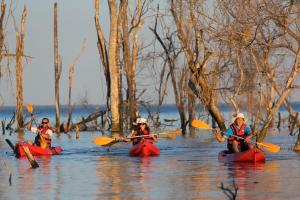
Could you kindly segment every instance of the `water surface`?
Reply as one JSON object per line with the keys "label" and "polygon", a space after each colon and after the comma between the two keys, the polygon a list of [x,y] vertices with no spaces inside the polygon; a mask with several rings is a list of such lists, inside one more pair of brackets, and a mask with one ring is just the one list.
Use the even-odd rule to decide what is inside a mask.
{"label": "water surface", "polygon": [[[62,134],[53,138],[53,146],[60,145],[64,150],[62,155],[49,157],[36,157],[40,167],[32,170],[27,160],[15,158],[10,148],[5,142],[5,137],[13,141],[18,141],[17,133],[0,135],[0,153],[1,157],[0,178],[0,199],[20,199],[24,200],[45,199],[53,200],[68,199],[87,199],[91,200],[104,199],[228,199],[220,188],[221,182],[226,187],[232,188],[234,182],[238,187],[238,199],[272,199],[298,199],[300,192],[299,188],[300,180],[299,168],[300,164],[300,155],[290,150],[297,137],[289,136],[286,131],[276,132],[267,137],[266,141],[280,145],[282,149],[279,153],[273,154],[266,152],[267,162],[260,164],[252,164],[240,163],[230,164],[220,163],[217,158],[218,153],[226,147],[225,143],[217,143],[209,132],[198,130],[194,136],[178,136],[176,140],[160,140],[157,144],[161,151],[161,155],[157,157],[141,158],[128,156],[128,151],[132,144],[127,143],[118,143],[109,148],[96,146],[92,142],[94,137],[101,136],[100,132],[80,132],[80,137],[77,141],[73,132],[70,136]],[[9,185],[9,176],[3,164],[4,159],[12,169],[12,185]],[[25,131],[24,139],[29,140],[34,139],[34,134]],[[167,116],[176,119],[177,115],[168,112]],[[165,127],[173,130],[178,127]]]}

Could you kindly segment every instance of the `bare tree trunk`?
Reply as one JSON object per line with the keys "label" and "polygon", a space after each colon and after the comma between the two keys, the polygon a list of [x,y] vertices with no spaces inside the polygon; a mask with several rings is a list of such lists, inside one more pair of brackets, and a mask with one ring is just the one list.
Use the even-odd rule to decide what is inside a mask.
{"label": "bare tree trunk", "polygon": [[[219,127],[222,131],[226,130],[225,122],[219,109],[217,106],[216,95],[213,91],[212,85],[209,82],[205,73],[207,63],[212,53],[208,51],[204,42],[203,35],[201,28],[196,26],[195,17],[194,15],[195,9],[193,9],[193,2],[189,3],[188,11],[190,16],[190,22],[194,30],[195,34],[194,33],[196,50],[189,48],[190,44],[188,43],[190,40],[189,36],[185,34],[183,26],[184,22],[180,19],[179,15],[183,13],[181,5],[182,2],[180,0],[175,6],[175,1],[171,0],[171,11],[177,30],[178,34],[178,38],[185,55],[190,70],[193,75],[191,82],[188,84],[194,89],[198,87],[197,97],[201,100],[202,104],[206,107],[208,111],[215,121],[218,123]],[[203,53],[204,57],[201,62],[198,57],[201,50],[200,47],[203,46]],[[203,44],[200,46],[201,40]],[[194,87],[190,85],[193,83]]]}
{"label": "bare tree trunk", "polygon": [[120,103],[119,90],[119,79],[120,69],[117,67],[119,66],[117,62],[116,64],[117,57],[116,59],[118,47],[118,32],[117,13],[116,4],[115,0],[109,0],[110,20],[110,28],[109,49],[109,63],[110,67],[111,87],[111,103],[112,125],[112,132],[118,132],[121,130],[120,117],[120,112],[119,107]]}
{"label": "bare tree trunk", "polygon": [[[191,92],[193,91],[189,91],[188,96],[188,105],[189,121],[191,122],[194,118],[195,120],[196,115],[195,112],[196,114],[195,109],[195,95]],[[192,127],[191,124],[190,122],[189,124],[190,129]]]}
{"label": "bare tree trunk", "polygon": [[23,128],[24,126],[23,113],[23,65],[22,61],[24,48],[24,40],[25,36],[26,24],[27,10],[25,5],[24,7],[21,22],[21,32],[18,31],[16,26],[16,79],[17,99],[17,108],[16,112],[17,124],[17,128],[18,130]]}
{"label": "bare tree trunk", "polygon": [[[185,68],[182,69],[182,73],[176,73],[176,67],[175,67],[178,55],[178,54],[174,45],[172,36],[168,35],[167,35],[163,37],[167,38],[165,43],[159,34],[158,35],[157,28],[157,23],[158,17],[156,17],[155,25],[154,28],[150,28],[150,29],[154,34],[156,38],[162,47],[164,51],[164,56],[165,54],[167,64],[169,68],[169,74],[171,78],[171,81],[175,99],[175,103],[181,120],[181,128],[184,135],[186,131],[186,123],[185,104],[183,100],[183,99],[185,95],[182,95],[186,92],[185,87],[186,78]],[[176,74],[180,74],[180,77],[176,77]]]}
{"label": "bare tree trunk", "polygon": [[72,97],[71,99],[72,95],[72,83],[74,75],[74,64],[70,64],[69,67],[69,85],[68,106],[68,115],[67,126],[69,130],[69,126],[72,118]]}
{"label": "bare tree trunk", "polygon": [[59,94],[59,82],[62,68],[61,59],[59,64],[58,49],[58,34],[57,11],[57,2],[55,2],[54,5],[54,68],[55,74],[54,72],[55,84],[55,102],[56,120],[56,132],[59,133],[60,131],[60,113]]}
{"label": "bare tree trunk", "polygon": [[3,56],[2,56],[3,54],[2,53],[4,45],[4,28],[3,26],[5,14],[6,8],[5,0],[2,0],[1,7],[0,25],[0,50],[1,48],[0,57],[0,80],[2,76],[2,64],[1,66]]}
{"label": "bare tree trunk", "polygon": [[97,45],[98,49],[101,59],[104,70],[104,74],[106,81],[107,88],[106,103],[106,118],[105,122],[106,122],[110,108],[109,101],[110,103],[111,95],[111,86],[110,69],[108,57],[107,47],[105,43],[105,39],[101,28],[99,22],[99,0],[95,0],[95,25],[97,33]]}
{"label": "bare tree trunk", "polygon": [[126,9],[128,5],[128,0],[124,1],[124,13],[121,13],[123,17],[122,16],[123,44],[123,53],[124,63],[126,75],[127,84],[128,88],[127,89],[127,93],[126,97],[127,97],[128,108],[129,124],[132,124],[136,119],[136,115],[137,107],[136,109],[137,104],[136,99],[136,84],[135,80],[136,64],[137,60],[138,44],[138,36],[141,26],[141,2],[140,0],[138,1],[137,12],[136,20],[137,20],[135,27],[134,39],[132,47],[132,52],[131,54],[130,41],[130,34],[128,26],[128,19]]}
{"label": "bare tree trunk", "polygon": [[86,40],[84,40],[83,45],[81,49],[80,53],[75,59],[73,63],[69,65],[69,87],[68,104],[68,114],[67,127],[69,131],[70,124],[72,119],[72,109],[73,111],[72,104],[72,85],[74,74],[74,66],[79,59],[83,52],[86,46]]}
{"label": "bare tree trunk", "polygon": [[297,77],[298,73],[300,72],[300,68],[299,64],[300,60],[300,49],[298,48],[296,56],[294,62],[292,70],[289,75],[288,79],[287,79],[285,87],[282,92],[278,100],[277,101],[270,110],[268,117],[261,130],[261,134],[259,136],[259,141],[263,140],[265,138],[267,131],[268,127],[269,128],[274,116],[275,112],[277,112],[281,105],[289,94],[291,92],[292,84]]}

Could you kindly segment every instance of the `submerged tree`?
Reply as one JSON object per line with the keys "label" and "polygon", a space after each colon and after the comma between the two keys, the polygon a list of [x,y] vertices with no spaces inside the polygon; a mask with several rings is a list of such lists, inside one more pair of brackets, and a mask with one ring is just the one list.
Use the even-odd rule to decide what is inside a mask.
{"label": "submerged tree", "polygon": [[59,82],[61,74],[62,68],[61,57],[59,60],[58,49],[58,34],[57,11],[57,2],[55,2],[54,5],[54,71],[55,89],[55,102],[56,120],[56,132],[59,133],[60,131],[60,113],[59,94]]}
{"label": "submerged tree", "polygon": [[[112,132],[118,132],[121,130],[121,126],[120,119],[121,121],[120,112],[120,70],[118,61],[120,60],[118,50],[119,52],[118,39],[118,14],[120,14],[117,9],[116,1],[110,0],[108,2],[110,17],[110,31],[108,47],[107,47],[103,33],[99,23],[99,1],[95,0],[95,23],[97,32],[98,42],[98,48],[104,68],[105,75],[107,83],[107,92],[108,90],[107,99],[107,110],[108,108],[108,99],[110,99],[110,104],[112,119]],[[119,5],[120,11],[124,4],[123,0]]]}
{"label": "submerged tree", "polygon": [[225,130],[226,128],[223,117],[218,107],[217,94],[214,92],[215,80],[212,75],[208,70],[207,65],[213,53],[209,48],[207,44],[208,42],[204,28],[204,24],[201,23],[201,11],[203,7],[203,2],[199,1],[191,1],[175,0],[171,0],[171,11],[173,18],[174,22],[176,26],[178,38],[182,49],[184,53],[187,64],[192,76],[189,82],[189,87],[193,90],[195,95],[200,99],[202,104],[206,107],[207,110],[211,115],[218,123],[221,130]]}
{"label": "submerged tree", "polygon": [[26,27],[26,24],[27,10],[25,5],[24,7],[21,20],[21,30],[19,31],[17,26],[15,24],[16,36],[16,80],[17,100],[17,108],[16,112],[17,124],[17,129],[21,129],[24,127],[23,110],[23,61],[24,43]]}
{"label": "submerged tree", "polygon": [[6,7],[5,0],[2,0],[1,7],[0,24],[0,47],[1,51],[0,56],[0,80],[2,76],[3,71],[2,73],[2,63],[1,65],[3,57],[4,43],[5,36],[4,33],[4,20],[6,11]]}

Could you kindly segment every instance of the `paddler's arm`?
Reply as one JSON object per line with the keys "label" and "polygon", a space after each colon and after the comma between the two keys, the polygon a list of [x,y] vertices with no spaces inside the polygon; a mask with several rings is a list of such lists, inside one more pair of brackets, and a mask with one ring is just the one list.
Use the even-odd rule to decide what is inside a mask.
{"label": "paddler's arm", "polygon": [[157,142],[158,140],[157,134],[153,134],[152,137],[154,142]]}
{"label": "paddler's arm", "polygon": [[215,129],[213,129],[214,134],[216,138],[218,141],[218,142],[222,142],[226,141],[226,137],[225,137],[222,135],[221,134],[219,130]]}
{"label": "paddler's arm", "polygon": [[30,132],[31,131],[32,125],[33,120],[31,119],[27,126],[27,128]]}
{"label": "paddler's arm", "polygon": [[35,116],[31,114],[31,118],[27,126],[27,129],[32,132],[35,133],[37,133],[37,128],[36,127],[32,127],[32,123],[34,122],[35,118]]}
{"label": "paddler's arm", "polygon": [[251,143],[251,139],[256,135],[253,133],[252,134],[250,127],[246,127],[246,131],[245,129],[246,133],[247,133],[249,134],[245,137],[245,141],[248,143]]}

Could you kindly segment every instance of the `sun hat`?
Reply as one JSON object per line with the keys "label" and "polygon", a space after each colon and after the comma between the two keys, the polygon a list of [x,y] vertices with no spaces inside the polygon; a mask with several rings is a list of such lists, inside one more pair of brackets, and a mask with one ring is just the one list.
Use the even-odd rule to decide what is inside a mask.
{"label": "sun hat", "polygon": [[244,114],[239,112],[240,113],[237,113],[232,116],[232,120],[231,121],[232,123],[236,121],[235,120],[238,118],[242,118],[245,122],[245,118]]}
{"label": "sun hat", "polygon": [[144,118],[139,118],[139,122],[137,123],[141,123],[139,124],[143,123],[147,124],[147,120]]}
{"label": "sun hat", "polygon": [[136,124],[139,124],[140,123],[140,119],[142,118],[137,118],[136,120]]}

